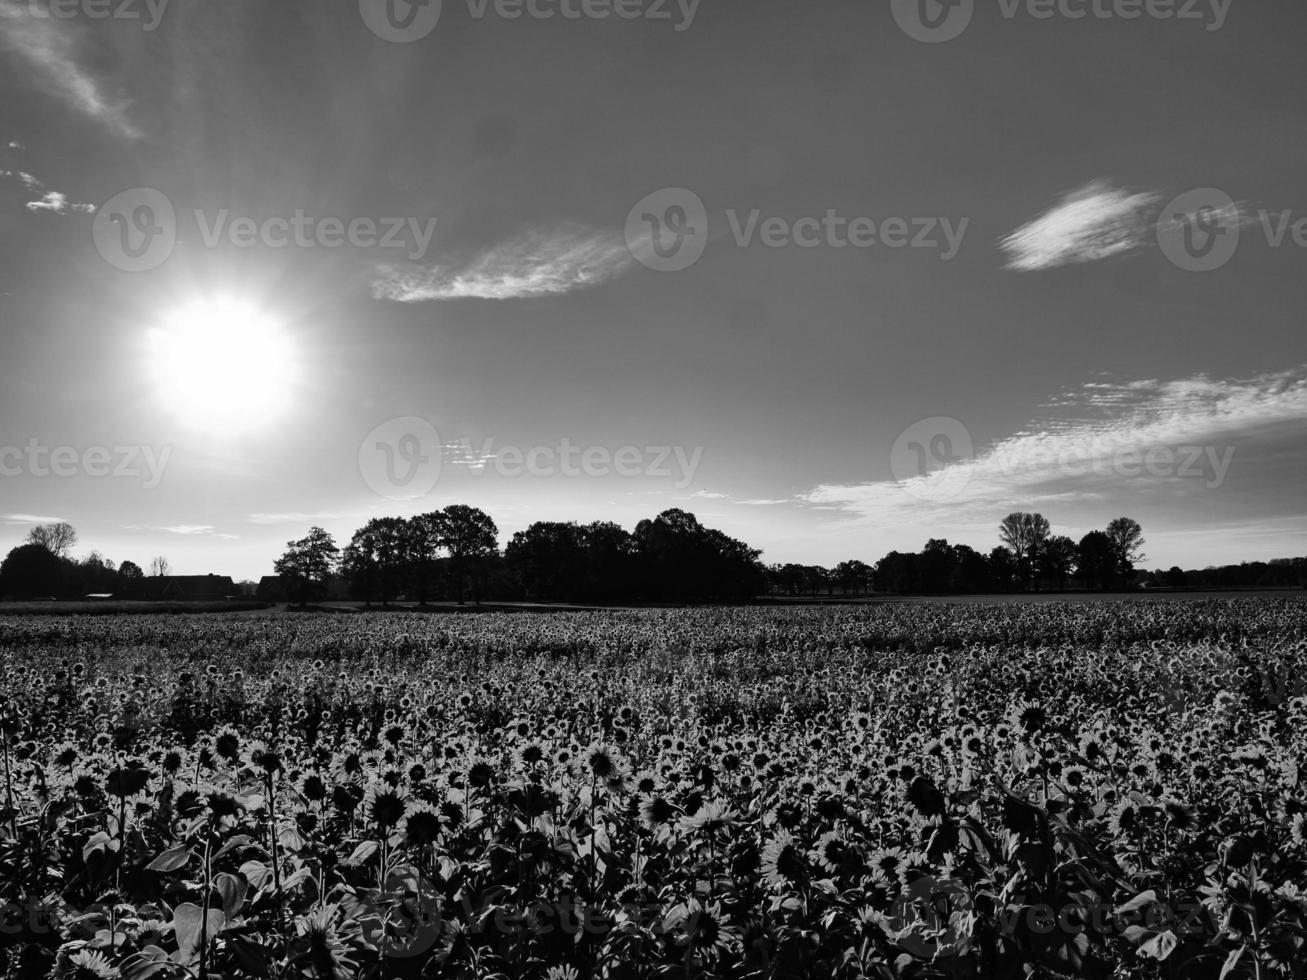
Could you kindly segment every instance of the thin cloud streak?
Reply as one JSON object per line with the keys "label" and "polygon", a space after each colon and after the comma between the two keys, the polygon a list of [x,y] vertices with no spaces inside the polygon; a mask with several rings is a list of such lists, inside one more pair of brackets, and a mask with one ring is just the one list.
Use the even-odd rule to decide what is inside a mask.
{"label": "thin cloud streak", "polygon": [[[801,497],[810,506],[841,512],[856,520],[918,524],[946,521],[988,520],[995,509],[1019,502],[1026,507],[1111,501],[1123,495],[1136,495],[1148,487],[1167,489],[1193,481],[1175,473],[1152,473],[1135,462],[1150,452],[1199,446],[1212,453],[1202,460],[1208,480],[1224,477],[1219,468],[1230,464],[1240,443],[1280,425],[1307,426],[1307,367],[1243,380],[1217,380],[1204,376],[1168,381],[1146,380],[1127,383],[1093,383],[1053,401],[1056,407],[1075,410],[1080,417],[1052,418],[1006,438],[974,457],[907,480],[848,485],[820,485]],[[1132,460],[1128,473],[1120,461]]]}
{"label": "thin cloud streak", "polygon": [[600,285],[627,272],[635,264],[621,236],[591,229],[574,229],[547,233],[533,232],[493,248],[462,265],[443,264],[430,268],[412,265],[382,267],[371,289],[375,299],[409,303],[473,298],[486,299],[513,299],[560,295]]}
{"label": "thin cloud streak", "polygon": [[98,120],[119,137],[132,141],[142,138],[143,132],[127,117],[125,101],[114,102],[104,93],[101,83],[79,65],[75,43],[70,29],[55,19],[33,17],[27,5],[9,0],[0,0],[0,18],[6,25],[6,31],[0,37],[6,49],[25,59],[41,76],[55,95],[74,108]]}

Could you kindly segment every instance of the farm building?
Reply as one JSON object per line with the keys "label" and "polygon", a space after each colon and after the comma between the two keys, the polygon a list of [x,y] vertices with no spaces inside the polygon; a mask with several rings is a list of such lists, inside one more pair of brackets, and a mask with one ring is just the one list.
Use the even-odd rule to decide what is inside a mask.
{"label": "farm building", "polygon": [[148,601],[216,601],[238,596],[239,591],[230,576],[209,575],[199,576],[153,576],[141,580],[142,597]]}

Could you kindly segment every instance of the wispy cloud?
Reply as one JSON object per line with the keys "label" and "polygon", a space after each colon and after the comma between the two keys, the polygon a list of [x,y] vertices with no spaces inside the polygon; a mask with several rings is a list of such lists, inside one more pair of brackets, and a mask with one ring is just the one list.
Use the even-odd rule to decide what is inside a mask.
{"label": "wispy cloud", "polygon": [[92,213],[96,210],[95,204],[70,202],[63,193],[55,191],[47,191],[40,200],[27,202],[26,207],[30,212],[47,211],[60,214],[69,212]]}
{"label": "wispy cloud", "polygon": [[67,196],[61,192],[45,190],[45,184],[29,172],[22,171],[0,170],[0,179],[10,179],[18,181],[27,191],[45,191],[40,199],[26,203],[26,208],[30,211],[48,211],[61,214],[69,212],[93,213],[96,209],[95,205],[84,203],[69,202]]}
{"label": "wispy cloud", "polygon": [[3,515],[3,519],[4,523],[12,525],[33,525],[59,523],[65,519],[58,517],[16,513]]}
{"label": "wispy cloud", "polygon": [[53,17],[33,16],[30,4],[9,0],[0,0],[0,18],[6,25],[0,36],[0,44],[29,63],[55,95],[74,108],[96,119],[121,138],[135,140],[141,138],[142,132],[128,117],[126,100],[112,98],[106,94],[104,84],[81,65],[75,36],[68,24]]}
{"label": "wispy cloud", "polygon": [[1000,241],[1000,247],[1008,254],[1008,268],[1017,271],[1038,271],[1072,264],[1097,261],[1143,247],[1150,239],[1152,217],[1162,197],[1154,192],[1133,193],[1113,187],[1101,179],[1069,193],[1046,213],[1019,228]]}
{"label": "wispy cloud", "polygon": [[226,540],[238,540],[240,536],[218,531],[215,526],[203,524],[149,525],[123,524],[123,529],[133,531],[143,531],[164,533],[182,536],[198,536],[211,537]]}
{"label": "wispy cloud", "polygon": [[31,174],[23,171],[0,170],[0,178],[10,178],[18,180],[26,190],[41,190],[45,186],[40,180]]}
{"label": "wispy cloud", "polygon": [[528,298],[558,295],[596,286],[623,274],[635,264],[621,235],[590,229],[566,229],[547,232],[532,232],[499,245],[463,263],[442,264],[431,267],[409,265],[381,267],[372,287],[374,298],[407,303],[471,298],[494,299]]}
{"label": "wispy cloud", "polygon": [[297,524],[311,525],[316,523],[329,521],[341,518],[342,514],[335,512],[259,512],[248,515],[247,520],[251,523],[262,525]]}
{"label": "wispy cloud", "polygon": [[1261,438],[1278,433],[1278,453],[1295,451],[1302,457],[1307,423],[1307,367],[1248,379],[1213,379],[1204,375],[1171,381],[1095,382],[1055,398],[1048,408],[1064,411],[1005,438],[970,458],[962,458],[922,476],[852,485],[821,485],[803,496],[808,504],[881,524],[989,521],[996,509],[1115,501],[1153,491],[1181,495],[1194,489],[1218,489],[1241,452]]}

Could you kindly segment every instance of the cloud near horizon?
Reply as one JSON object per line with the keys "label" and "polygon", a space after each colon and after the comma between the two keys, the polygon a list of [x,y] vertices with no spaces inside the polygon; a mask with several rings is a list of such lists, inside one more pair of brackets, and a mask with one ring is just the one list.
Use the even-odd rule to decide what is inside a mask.
{"label": "cloud near horizon", "polygon": [[494,247],[461,264],[382,266],[371,288],[375,299],[408,303],[474,298],[489,299],[513,299],[559,295],[597,286],[625,273],[635,264],[621,235],[590,229],[567,229],[549,232],[531,232]]}
{"label": "cloud near horizon", "polygon": [[[1220,490],[1231,465],[1258,465],[1240,454],[1253,452],[1257,440],[1273,438],[1279,459],[1295,451],[1302,456],[1307,426],[1307,365],[1293,370],[1245,379],[1218,380],[1202,375],[1170,381],[1094,382],[1054,399],[1048,408],[1064,411],[997,442],[987,449],[923,475],[851,485],[820,485],[800,498],[809,505],[842,513],[855,523],[927,525],[987,522],[1003,507],[1034,509],[1051,504],[1099,504],[1110,509],[1123,500],[1137,501],[1153,491],[1180,496],[1200,490]],[[1195,448],[1204,454],[1192,459]]]}

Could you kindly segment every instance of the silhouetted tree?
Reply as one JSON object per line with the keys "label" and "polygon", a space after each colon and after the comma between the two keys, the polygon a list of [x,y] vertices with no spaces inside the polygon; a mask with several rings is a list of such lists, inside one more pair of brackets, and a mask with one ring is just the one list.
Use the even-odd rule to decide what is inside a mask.
{"label": "silhouetted tree", "polygon": [[296,597],[303,608],[310,599],[320,597],[337,563],[340,551],[331,535],[323,529],[315,526],[305,538],[288,542],[287,551],[274,564],[275,571],[283,578],[289,595]]}
{"label": "silhouetted tree", "polygon": [[64,521],[50,524],[40,525],[30,528],[26,542],[44,547],[53,555],[58,558],[66,558],[77,540],[77,533],[73,526]]}
{"label": "silhouetted tree", "polygon": [[1112,544],[1117,576],[1122,583],[1130,583],[1133,579],[1134,568],[1137,563],[1146,559],[1141,550],[1144,543],[1141,526],[1133,519],[1126,517],[1120,517],[1111,521],[1106,528],[1106,533]]}
{"label": "silhouetted tree", "polygon": [[442,544],[449,556],[455,583],[455,591],[458,603],[463,605],[465,578],[472,573],[474,601],[480,602],[480,590],[476,586],[482,565],[498,553],[498,530],[495,523],[485,512],[473,507],[458,504],[448,506],[441,511],[440,531]]}
{"label": "silhouetted tree", "polygon": [[355,533],[343,556],[343,569],[353,591],[364,596],[367,603],[378,591],[383,607],[397,594],[397,587],[408,564],[408,533],[405,520],[395,517],[373,518]]}
{"label": "silhouetted tree", "polygon": [[989,570],[994,582],[995,587],[1002,592],[1010,592],[1017,591],[1021,588],[1020,579],[1020,568],[1014,555],[1007,547],[999,546],[991,550],[988,560]]}
{"label": "silhouetted tree", "polygon": [[0,566],[0,596],[13,596],[19,598],[42,598],[58,594],[61,590],[63,574],[63,563],[45,545],[30,543],[12,549]]}
{"label": "silhouetted tree", "polygon": [[716,530],[703,527],[692,514],[674,508],[663,512],[653,519],[640,521],[633,535],[640,572],[640,587],[646,597],[659,600],[696,601],[749,598],[765,588],[766,578],[758,559],[761,552]]}
{"label": "silhouetted tree", "polygon": [[1087,588],[1105,590],[1110,589],[1115,581],[1117,572],[1116,551],[1112,541],[1104,531],[1095,530],[1086,534],[1077,545],[1077,571]]}
{"label": "silhouetted tree", "polygon": [[1028,589],[1041,550],[1049,534],[1050,528],[1048,520],[1039,514],[1018,512],[1008,515],[1000,524],[1000,539],[1013,555],[1017,564],[1022,590]]}
{"label": "silhouetted tree", "polygon": [[1051,537],[1046,541],[1039,558],[1040,574],[1055,584],[1060,591],[1064,592],[1067,580],[1075,568],[1078,555],[1076,542],[1064,535]]}
{"label": "silhouetted tree", "polygon": [[838,564],[834,570],[834,577],[839,583],[845,595],[851,593],[860,594],[866,591],[871,582],[873,570],[870,566],[860,560],[848,560]]}

